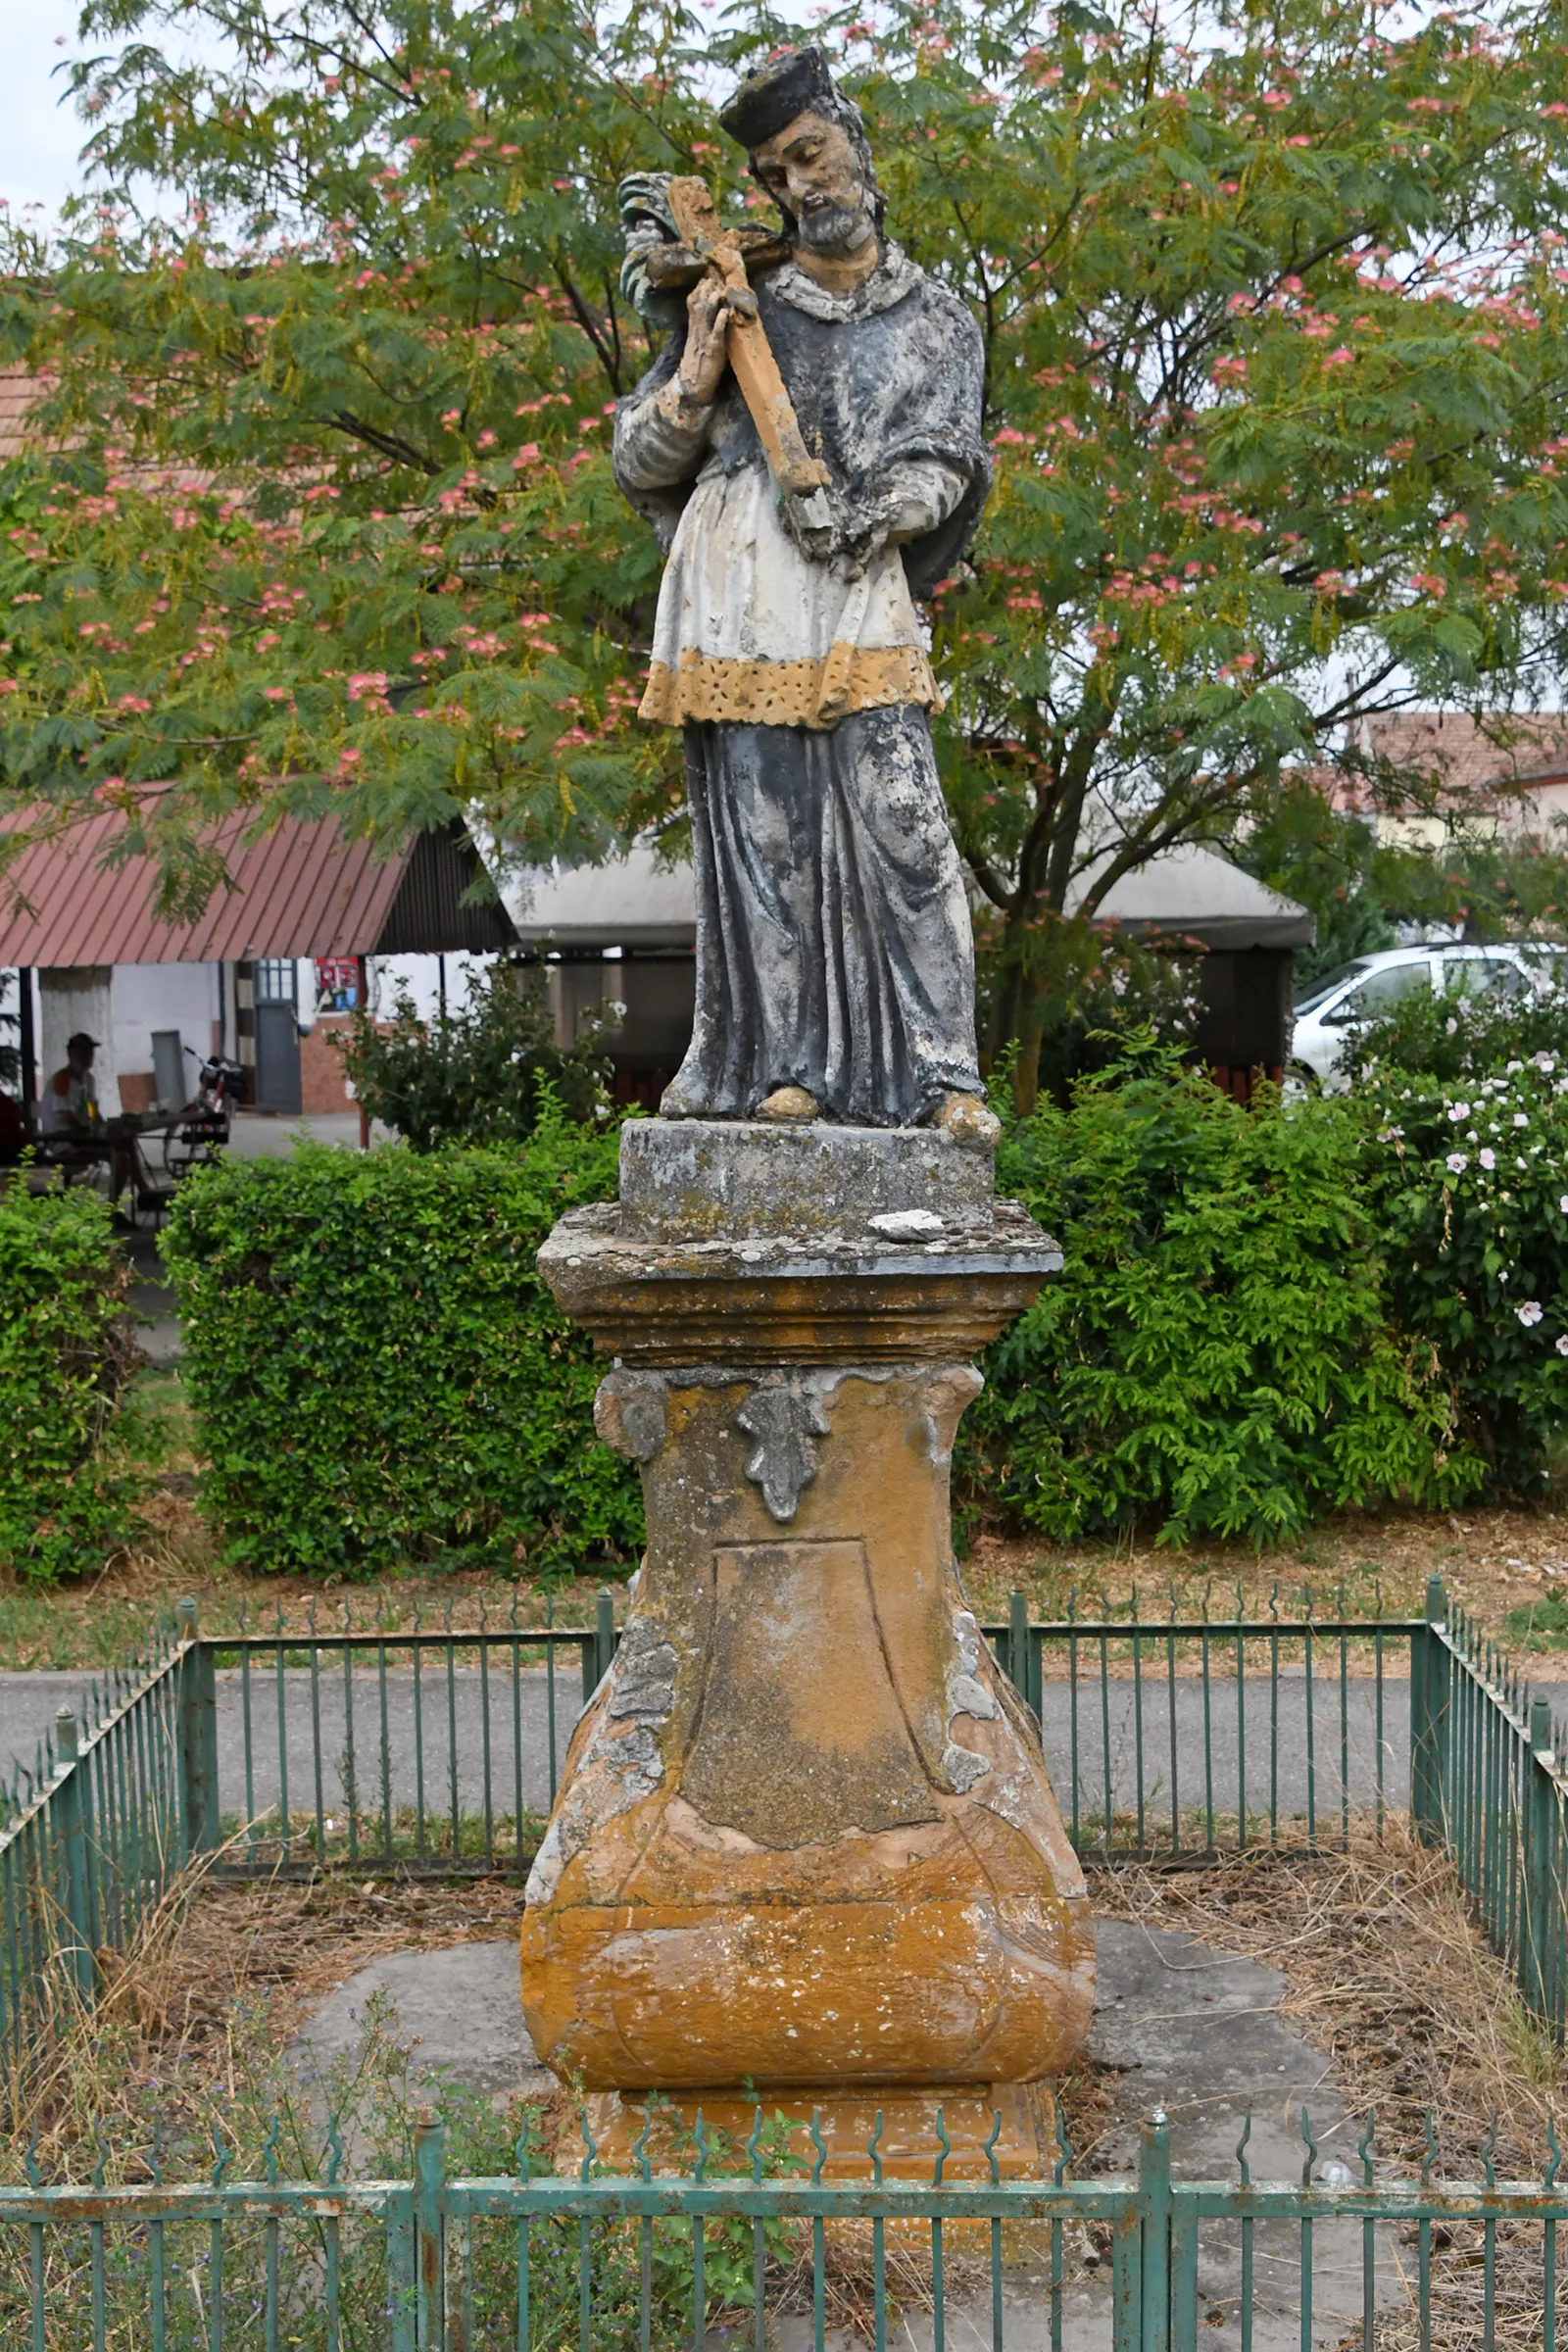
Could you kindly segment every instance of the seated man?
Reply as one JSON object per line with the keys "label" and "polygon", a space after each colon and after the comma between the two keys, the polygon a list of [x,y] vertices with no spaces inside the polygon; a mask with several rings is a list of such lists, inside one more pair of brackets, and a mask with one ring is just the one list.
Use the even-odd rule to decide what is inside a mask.
{"label": "seated man", "polygon": [[41,1106],[41,1130],[49,1161],[59,1167],[89,1169],[107,1162],[110,1169],[110,1200],[116,1202],[135,1176],[134,1145],[121,1135],[108,1147],[93,1075],[93,1057],[98,1042],[82,1031],[68,1039],[68,1060],[46,1084]]}
{"label": "seated man", "polygon": [[41,1112],[41,1129],[47,1139],[65,1141],[91,1137],[102,1125],[93,1074],[93,1060],[97,1041],[81,1031],[69,1038],[67,1065],[55,1072],[45,1088]]}

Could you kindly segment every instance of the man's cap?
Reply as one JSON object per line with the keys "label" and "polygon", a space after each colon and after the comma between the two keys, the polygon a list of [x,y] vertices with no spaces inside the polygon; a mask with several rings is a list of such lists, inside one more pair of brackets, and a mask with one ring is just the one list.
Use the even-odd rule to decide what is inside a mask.
{"label": "man's cap", "polygon": [[96,1050],[101,1042],[84,1032],[79,1032],[72,1035],[67,1042],[68,1054],[81,1048]]}
{"label": "man's cap", "polygon": [[718,115],[722,129],[748,151],[755,151],[807,111],[830,109],[837,93],[823,51],[815,46],[780,50],[747,76]]}

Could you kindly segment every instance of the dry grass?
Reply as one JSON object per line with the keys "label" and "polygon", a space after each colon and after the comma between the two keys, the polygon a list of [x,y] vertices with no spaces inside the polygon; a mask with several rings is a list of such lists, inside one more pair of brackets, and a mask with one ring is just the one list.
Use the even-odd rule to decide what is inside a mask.
{"label": "dry grass", "polygon": [[[1417,2177],[1431,2121],[1439,2151],[1436,2179],[1480,2180],[1489,2147],[1499,2179],[1540,2181],[1547,2161],[1547,2122],[1563,2109],[1568,2064],[1527,2014],[1504,1965],[1485,1946],[1452,1866],[1393,1824],[1382,1840],[1359,1835],[1343,1856],[1258,1851],[1185,1874],[1133,1869],[1091,1874],[1097,1911],[1193,1935],[1210,1948],[1273,1966],[1287,1979],[1282,2010],[1332,2063],[1333,2081],[1349,2113],[1376,2115],[1375,2158],[1391,2175]],[[1482,2229],[1457,2223],[1433,2229],[1432,2344],[1443,2352],[1539,2352],[1544,2291],[1542,2231],[1529,2224],[1501,2224],[1497,2230],[1494,2335],[1485,2336]],[[1379,2319],[1379,2352],[1420,2352],[1419,2315],[1413,2303]],[[1416,2233],[1409,2230],[1398,2248],[1401,2271],[1413,2292]],[[1560,2294],[1559,2328],[1568,2317],[1567,2280]]]}
{"label": "dry grass", "polygon": [[1547,2158],[1546,2128],[1568,2085],[1562,2059],[1526,2012],[1506,1967],[1483,1942],[1452,1866],[1392,1821],[1383,1839],[1355,1832],[1348,1854],[1322,1855],[1260,1848],[1199,1870],[1176,1873],[1130,1867],[1092,1874],[1092,1898],[1099,1913],[1190,1933],[1209,1947],[1278,1968],[1288,1984],[1281,2009],[1331,2062],[1337,2087],[1351,2113],[1377,2112],[1376,2153],[1403,2171],[1420,2163],[1429,2112],[1448,2179],[1479,2179],[1484,2145],[1495,2117],[1498,2177],[1539,2179]]}
{"label": "dry grass", "polygon": [[522,1907],[521,1886],[500,1879],[427,1883],[344,1881],[224,1883],[206,1867],[187,1874],[167,1895],[128,1953],[103,1956],[105,1986],[93,2011],[73,2013],[69,1999],[61,2000],[55,2061],[18,2123],[24,2132],[37,2127],[43,2153],[64,2155],[96,2119],[109,2125],[144,2114],[155,2103],[174,2129],[220,2085],[234,2095],[238,2046],[262,2038],[274,2051],[288,2044],[328,1990],[383,1953],[495,1938],[514,1932]]}

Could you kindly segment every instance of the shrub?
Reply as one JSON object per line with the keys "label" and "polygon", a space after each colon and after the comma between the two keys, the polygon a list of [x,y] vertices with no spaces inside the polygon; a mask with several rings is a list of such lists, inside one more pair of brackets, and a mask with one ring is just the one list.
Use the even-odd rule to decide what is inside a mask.
{"label": "shrub", "polygon": [[137,1354],[125,1306],[129,1268],[114,1241],[109,1206],[84,1187],[31,1195],[19,1183],[0,1192],[0,1564],[23,1577],[44,1579],[96,1564],[126,1533],[129,1505],[139,1486],[119,1406]]}
{"label": "shrub", "polygon": [[1260,1542],[1290,1535],[1325,1509],[1404,1494],[1423,1503],[1452,1502],[1477,1489],[1484,1468],[1452,1436],[1452,1403],[1432,1345],[1396,1336],[1376,1227],[1362,1200],[1362,1131],[1352,1105],[1329,1101],[1287,1111],[1266,1093],[1248,1110],[1161,1055],[1081,1086],[1069,1112],[1045,1107],[1007,1132],[999,1164],[999,1189],[1019,1197],[1064,1247],[1065,1264],[1029,1312],[989,1351],[987,1391],[968,1416],[962,1473],[968,1492],[1026,1527],[1063,1540],[1155,1515],[1162,1541],[1244,1535]]}
{"label": "shrub", "polygon": [[363,1108],[420,1152],[451,1143],[510,1145],[531,1134],[543,1102],[556,1102],[577,1120],[591,1118],[603,1100],[593,1033],[565,1054],[555,1046],[542,974],[496,963],[477,979],[466,1003],[421,1021],[406,989],[399,990],[393,1021],[379,1025],[358,1012],[338,1048]]}
{"label": "shrub", "polygon": [[196,1173],[180,1191],[164,1244],[185,1321],[185,1377],[209,1455],[203,1498],[233,1558],[265,1570],[318,1569],[350,1576],[408,1562],[555,1565],[624,1556],[642,1540],[636,1475],[594,1439],[590,1406],[599,1376],[587,1340],[564,1324],[533,1267],[537,1246],[565,1207],[615,1192],[616,1135],[567,1123],[550,1100],[525,1149],[359,1152],[306,1146],[292,1161],[234,1161]]}
{"label": "shrub", "polygon": [[[1477,995],[1417,989],[1392,1003],[1381,1016],[1355,1025],[1347,1032],[1346,1068],[1355,1083],[1365,1083],[1381,1067],[1420,1073],[1441,1081],[1479,1079],[1543,1052],[1557,1058],[1568,1054],[1568,992],[1554,985],[1512,999],[1491,989]],[[1544,977],[1554,978],[1557,960],[1554,956]]]}
{"label": "shrub", "polygon": [[1558,1056],[1545,1052],[1472,1084],[1385,1070],[1368,1084],[1360,1108],[1369,1125],[1369,1204],[1383,1229],[1393,1305],[1403,1324],[1435,1342],[1456,1394],[1463,1442],[1484,1458],[1494,1486],[1527,1494],[1544,1486],[1551,1447],[1568,1412],[1568,1070]]}

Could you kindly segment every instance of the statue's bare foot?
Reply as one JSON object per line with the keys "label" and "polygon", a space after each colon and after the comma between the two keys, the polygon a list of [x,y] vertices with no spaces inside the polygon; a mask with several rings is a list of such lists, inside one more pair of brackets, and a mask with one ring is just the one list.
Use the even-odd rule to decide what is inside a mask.
{"label": "statue's bare foot", "polygon": [[661,1099],[659,1116],[665,1119],[692,1119],[702,1115],[699,1107],[677,1089],[676,1084],[672,1083],[664,1089]]}
{"label": "statue's bare foot", "polygon": [[774,1090],[758,1107],[756,1114],[758,1118],[777,1123],[792,1124],[807,1123],[817,1119],[819,1107],[814,1098],[806,1089],[793,1085],[785,1085]]}
{"label": "statue's bare foot", "polygon": [[947,1134],[959,1147],[981,1152],[994,1152],[1001,1138],[1001,1122],[977,1096],[956,1091],[945,1094],[929,1116],[929,1125]]}

